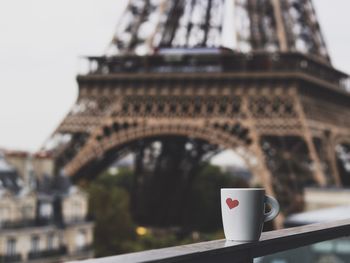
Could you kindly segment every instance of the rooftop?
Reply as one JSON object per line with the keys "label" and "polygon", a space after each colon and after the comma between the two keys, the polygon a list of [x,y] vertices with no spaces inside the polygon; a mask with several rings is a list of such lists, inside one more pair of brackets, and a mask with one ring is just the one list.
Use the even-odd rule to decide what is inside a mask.
{"label": "rooftop", "polygon": [[318,210],[305,212],[296,214],[290,216],[286,219],[285,224],[291,226],[311,224],[318,223],[333,222],[331,221],[349,219],[350,217],[350,205],[345,205],[347,206],[340,206],[331,208],[327,208]]}

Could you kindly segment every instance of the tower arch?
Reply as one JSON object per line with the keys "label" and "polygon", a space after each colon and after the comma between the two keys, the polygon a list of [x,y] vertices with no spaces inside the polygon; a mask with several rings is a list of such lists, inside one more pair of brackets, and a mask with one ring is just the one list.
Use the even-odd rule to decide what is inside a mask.
{"label": "tower arch", "polygon": [[[116,122],[109,126],[105,126],[96,136],[90,139],[76,157],[64,167],[64,171],[68,176],[73,175],[79,176],[84,168],[91,162],[95,162],[103,158],[107,152],[120,150],[129,144],[138,140],[155,137],[168,136],[179,136],[190,137],[203,140],[227,149],[237,150],[237,154],[246,162],[248,167],[252,169],[252,165],[249,159],[254,155],[250,148],[252,141],[247,134],[244,135],[234,134],[228,131],[229,127],[227,124],[221,125],[216,123],[212,125],[205,126],[188,123],[169,123],[161,125],[139,125],[135,122],[125,125],[128,122],[123,122],[124,128],[121,130],[113,131]],[[238,122],[230,126],[231,128],[239,126],[242,129],[249,131]],[[110,129],[109,133],[106,129]]]}

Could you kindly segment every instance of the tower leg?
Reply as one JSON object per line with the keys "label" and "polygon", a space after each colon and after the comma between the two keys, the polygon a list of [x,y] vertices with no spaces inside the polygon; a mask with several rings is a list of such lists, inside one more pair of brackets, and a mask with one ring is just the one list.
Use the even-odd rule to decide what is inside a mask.
{"label": "tower leg", "polygon": [[[271,172],[269,170],[266,165],[266,159],[264,154],[261,148],[261,139],[256,129],[254,119],[249,109],[249,104],[248,97],[244,97],[246,98],[242,102],[242,111],[246,113],[249,121],[250,133],[252,141],[251,150],[255,155],[257,159],[257,164],[247,164],[252,170],[255,177],[261,179],[261,183],[265,189],[266,193],[269,195],[276,197],[276,194],[273,187],[272,176]],[[274,227],[275,229],[279,229],[283,228],[284,216],[281,212],[273,221]],[[250,161],[246,159],[247,163]]]}
{"label": "tower leg", "polygon": [[306,132],[304,136],[304,139],[306,143],[308,150],[309,155],[313,165],[314,165],[313,169],[313,173],[315,181],[320,185],[318,186],[326,186],[327,182],[321,166],[321,162],[317,153],[316,147],[315,146],[312,140],[312,138],[308,131]]}
{"label": "tower leg", "polygon": [[[271,173],[267,167],[266,165],[266,161],[265,154],[262,152],[260,144],[260,138],[256,135],[252,137],[254,142],[252,146],[252,149],[256,156],[257,160],[257,164],[253,172],[255,176],[258,175],[262,180],[262,184],[266,191],[266,194],[276,197],[276,194],[274,190],[273,185]],[[275,229],[279,229],[283,228],[284,219],[285,219],[284,215],[282,213],[278,213],[280,214],[275,218],[273,222],[274,226]]]}
{"label": "tower leg", "polygon": [[314,179],[318,184],[320,186],[326,186],[327,182],[326,177],[322,169],[320,160],[318,156],[316,148],[313,142],[313,137],[309,127],[308,127],[305,115],[300,101],[296,94],[294,94],[295,100],[295,108],[300,120],[302,128],[302,136],[303,136],[307,146],[310,158],[314,166],[313,169],[313,175]]}
{"label": "tower leg", "polygon": [[334,136],[332,133],[328,135],[330,136],[326,136],[325,141],[325,149],[327,158],[329,162],[330,168],[330,170],[336,186],[340,187],[341,185],[341,181],[339,172],[337,164],[335,148],[336,146]]}

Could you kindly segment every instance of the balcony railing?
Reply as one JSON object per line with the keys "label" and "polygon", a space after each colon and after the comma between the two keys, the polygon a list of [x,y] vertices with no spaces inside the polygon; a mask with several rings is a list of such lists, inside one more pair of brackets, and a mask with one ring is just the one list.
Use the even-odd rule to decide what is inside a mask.
{"label": "balcony railing", "polygon": [[0,255],[0,262],[2,263],[6,263],[19,262],[23,259],[22,258],[20,254],[13,254],[11,255]]}
{"label": "balcony railing", "polygon": [[25,219],[13,221],[4,221],[0,223],[0,229],[18,229],[22,228],[31,227],[46,226],[53,222],[53,220],[49,218],[48,219],[44,218],[39,218],[37,219]]}
{"label": "balcony railing", "polygon": [[268,232],[263,233],[261,238],[258,242],[246,243],[234,242],[222,240],[212,241],[187,245],[127,254],[123,255],[105,258],[94,259],[87,261],[90,263],[102,263],[107,262],[119,263],[142,262],[219,262],[242,263],[247,263],[254,262],[254,259],[276,253],[301,247],[317,243],[328,240],[331,240],[347,236],[350,236],[350,219],[341,221],[316,224]]}
{"label": "balcony railing", "polygon": [[87,244],[83,246],[82,246],[78,248],[77,247],[76,253],[81,253],[93,251],[93,245],[91,244]]}
{"label": "balcony railing", "polygon": [[68,217],[63,219],[63,221],[61,220],[55,220],[53,217],[49,218],[38,218],[27,220],[6,221],[0,222],[0,231],[3,229],[10,230],[14,230],[23,228],[34,227],[39,227],[53,225],[63,226],[67,225],[84,223],[88,222],[92,222],[92,221],[91,217],[83,216],[79,217]]}
{"label": "balcony railing", "polygon": [[39,251],[33,251],[28,253],[28,259],[32,260],[35,259],[46,258],[59,256],[64,255],[67,253],[67,250],[65,246],[63,246],[56,249],[45,250]]}
{"label": "balcony railing", "polygon": [[202,72],[221,72],[242,73],[246,72],[255,73],[286,73],[303,73],[323,80],[331,84],[336,85],[342,89],[349,91],[350,87],[349,76],[333,68],[329,65],[310,56],[299,53],[274,53],[270,54],[262,53],[257,53],[245,54],[229,52],[220,53],[190,54],[156,54],[152,56],[125,56],[103,57],[88,57],[88,64],[84,73],[90,75],[96,75],[116,73],[168,73],[185,72],[189,73]]}
{"label": "balcony railing", "polygon": [[89,216],[69,216],[64,217],[63,221],[65,225],[77,224],[82,223],[91,222],[93,221],[91,217]]}

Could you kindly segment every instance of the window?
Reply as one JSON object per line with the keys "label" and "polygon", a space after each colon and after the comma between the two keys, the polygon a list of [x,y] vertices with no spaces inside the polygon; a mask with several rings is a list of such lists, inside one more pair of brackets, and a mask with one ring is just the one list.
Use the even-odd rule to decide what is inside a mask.
{"label": "window", "polygon": [[10,209],[7,207],[0,207],[0,225],[4,222],[8,221],[10,216]]}
{"label": "window", "polygon": [[72,222],[79,221],[83,219],[85,215],[84,214],[84,205],[83,201],[79,198],[74,197],[67,200],[65,205],[66,209],[64,209],[65,213],[64,216],[66,220]]}
{"label": "window", "polygon": [[53,233],[49,233],[47,237],[47,250],[53,250],[54,246],[54,235]]}
{"label": "window", "polygon": [[76,247],[79,248],[83,248],[86,244],[86,231],[84,230],[79,230],[78,232],[75,241],[76,239]]}
{"label": "window", "polygon": [[50,218],[52,214],[52,205],[49,203],[42,203],[40,206],[40,216],[44,218]]}
{"label": "window", "polygon": [[39,250],[39,236],[32,236],[31,241],[31,252],[38,252]]}
{"label": "window", "polygon": [[23,219],[28,220],[26,219],[31,219],[33,216],[33,207],[31,206],[26,206],[22,207],[22,213]]}
{"label": "window", "polygon": [[6,254],[9,255],[15,255],[16,253],[16,239],[14,238],[8,238],[7,241]]}
{"label": "window", "polygon": [[72,205],[73,207],[72,215],[74,219],[78,219],[81,215],[81,203],[82,202],[75,200]]}

